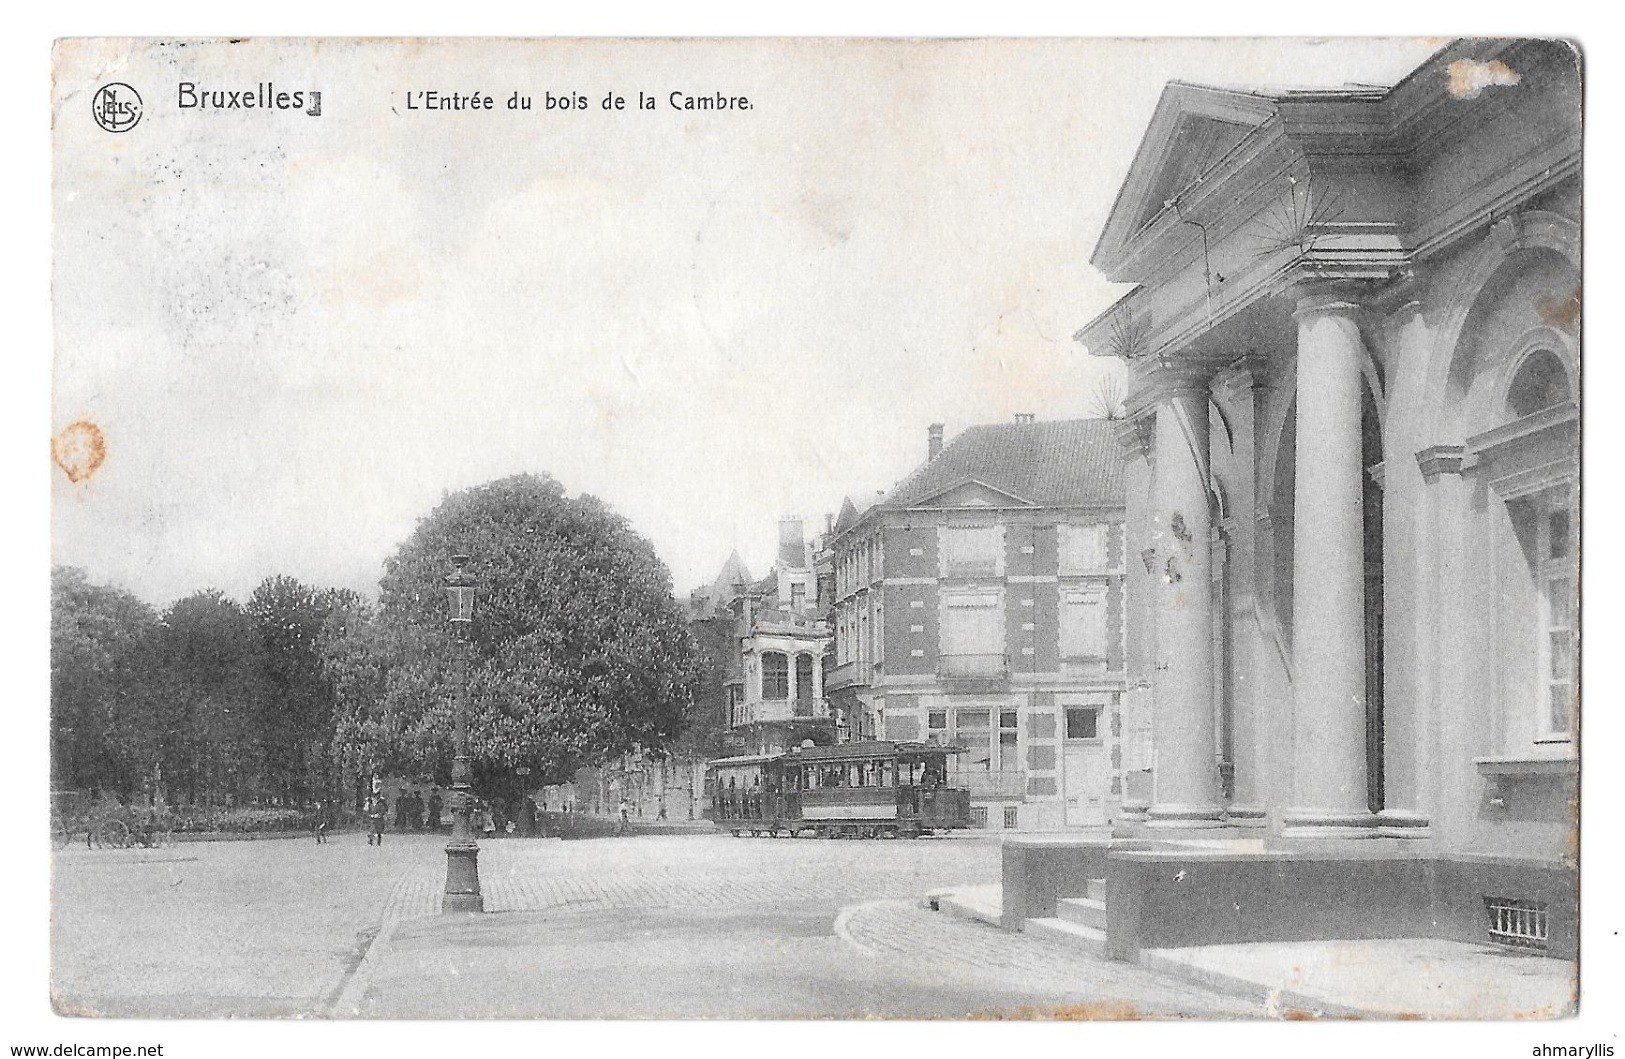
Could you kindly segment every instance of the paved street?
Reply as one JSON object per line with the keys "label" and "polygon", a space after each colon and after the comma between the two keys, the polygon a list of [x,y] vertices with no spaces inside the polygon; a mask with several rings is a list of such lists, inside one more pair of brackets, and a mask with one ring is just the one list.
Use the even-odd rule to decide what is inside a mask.
{"label": "paved street", "polygon": [[482,874],[490,916],[437,916],[443,873],[442,838],[391,835],[381,850],[347,834],[324,846],[292,841],[187,844],[158,851],[65,851],[56,855],[53,988],[60,1010],[122,1015],[611,1016],[930,1016],[1066,1014],[1089,1017],[1249,1015],[1249,1005],[1136,968],[1103,962],[918,907],[926,890],[998,880],[999,845],[983,838],[895,842],[821,842],[698,836],[642,837],[574,842],[503,840],[482,846]]}

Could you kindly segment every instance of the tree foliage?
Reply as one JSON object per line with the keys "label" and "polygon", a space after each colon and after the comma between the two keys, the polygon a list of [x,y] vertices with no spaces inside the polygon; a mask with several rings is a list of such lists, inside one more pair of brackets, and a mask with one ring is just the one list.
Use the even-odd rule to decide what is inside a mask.
{"label": "tree foliage", "polygon": [[460,649],[449,625],[445,582],[451,554],[466,552],[478,584],[477,606],[466,646],[469,743],[478,781],[492,782],[524,766],[545,783],[634,748],[668,746],[681,729],[702,669],[686,624],[672,598],[670,575],[649,544],[609,507],[592,496],[568,497],[553,479],[524,474],[446,497],[387,563],[378,608],[327,643],[324,655],[338,704],[334,746],[345,763],[365,771],[398,771],[446,779],[451,755],[454,662]]}
{"label": "tree foliage", "polygon": [[329,766],[333,695],[323,664],[322,643],[348,626],[341,618],[362,607],[354,592],[314,589],[285,576],[266,579],[243,607],[213,588],[195,592],[171,604],[160,616],[139,599],[117,588],[91,584],[83,570],[58,567],[52,575],[52,783],[57,787],[104,791],[126,799],[162,788],[169,798],[187,803],[214,800],[304,802],[334,786]]}
{"label": "tree foliage", "polygon": [[52,784],[59,788],[104,788],[127,795],[140,787],[157,754],[157,728],[152,680],[156,656],[157,617],[148,606],[126,591],[90,583],[82,569],[61,567],[52,570],[51,646]]}
{"label": "tree foliage", "polygon": [[266,652],[253,620],[240,605],[215,589],[204,589],[176,601],[164,613],[160,637],[164,773],[166,782],[185,792],[187,801],[198,801],[198,795],[224,791],[239,800],[258,788],[267,760],[265,740],[261,736],[277,706],[268,681]]}

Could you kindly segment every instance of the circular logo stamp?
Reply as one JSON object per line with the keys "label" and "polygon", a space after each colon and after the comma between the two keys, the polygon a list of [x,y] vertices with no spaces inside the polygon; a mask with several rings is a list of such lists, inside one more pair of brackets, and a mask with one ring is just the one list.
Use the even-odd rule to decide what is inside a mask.
{"label": "circular logo stamp", "polygon": [[137,91],[128,84],[115,82],[104,85],[97,90],[92,101],[93,116],[100,127],[111,133],[122,133],[135,127],[140,121],[143,111],[142,99]]}

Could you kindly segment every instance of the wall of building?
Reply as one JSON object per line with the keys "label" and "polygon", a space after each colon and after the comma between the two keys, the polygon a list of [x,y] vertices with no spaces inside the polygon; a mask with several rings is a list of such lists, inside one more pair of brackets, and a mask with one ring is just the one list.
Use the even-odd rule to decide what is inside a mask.
{"label": "wall of building", "polygon": [[[883,663],[875,668],[874,684],[853,693],[864,708],[880,718],[874,734],[885,739],[972,739],[977,747],[961,761],[961,781],[973,788],[973,804],[991,828],[1060,829],[1068,826],[1066,774],[1065,704],[1099,707],[1098,767],[1111,772],[1099,785],[1099,820],[1109,821],[1122,797],[1122,678],[1125,655],[1123,578],[1125,547],[1120,513],[1048,511],[1011,514],[975,509],[963,512],[913,511],[889,516],[898,522],[883,526],[884,584],[876,587],[883,619]],[[1001,672],[946,682],[940,673],[944,611],[953,592],[999,599],[1000,640],[986,644],[984,654],[1006,658]],[[1064,585],[1105,587],[1106,659],[1090,672],[1062,672],[1060,610]],[[997,572],[975,577],[951,577],[943,567],[940,529],[967,521],[997,526],[1002,539]],[[1057,524],[1106,524],[1107,569],[1087,578],[1060,575]],[[839,638],[852,636],[853,622],[836,619],[837,659],[855,659],[856,651]],[[867,606],[870,595],[849,580],[836,608]],[[1001,761],[1001,713],[1015,721],[1004,731],[1016,737]],[[958,717],[985,712],[986,727],[961,730]],[[944,728],[931,728],[933,713],[943,718]],[[854,539],[869,539],[861,527]]]}

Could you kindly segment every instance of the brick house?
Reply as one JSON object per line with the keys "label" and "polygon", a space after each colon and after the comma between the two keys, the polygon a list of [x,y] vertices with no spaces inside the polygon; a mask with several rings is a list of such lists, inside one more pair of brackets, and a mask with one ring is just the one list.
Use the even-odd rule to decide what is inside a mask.
{"label": "brick house", "polygon": [[974,816],[989,828],[1045,829],[1108,823],[1124,795],[1125,777],[1123,695],[1123,459],[1113,425],[1105,420],[1039,421],[1023,415],[1011,423],[972,426],[944,446],[941,426],[931,427],[927,461],[887,495],[863,511],[847,500],[827,544],[834,575],[834,656],[824,684],[835,711],[856,738],[938,741],[966,747],[956,760],[957,782],[971,787]]}

